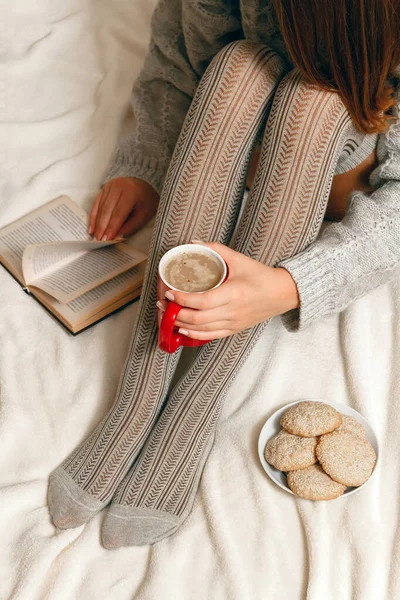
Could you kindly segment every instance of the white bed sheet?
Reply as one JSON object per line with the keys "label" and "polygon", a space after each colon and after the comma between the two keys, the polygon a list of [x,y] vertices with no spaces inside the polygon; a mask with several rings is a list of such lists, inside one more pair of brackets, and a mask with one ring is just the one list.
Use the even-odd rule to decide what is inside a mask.
{"label": "white bed sheet", "polygon": [[[47,476],[94,427],[111,405],[129,342],[129,331],[136,309],[135,304],[73,339],[34,300],[24,294],[16,282],[0,268],[0,599],[27,600],[198,600],[298,600],[384,600],[400,598],[399,498],[400,494],[399,461],[400,437],[399,397],[400,323],[399,281],[384,286],[360,300],[340,316],[331,317],[299,334],[289,334],[277,319],[270,324],[229,393],[191,516],[176,535],[154,546],[107,551],[100,545],[99,532],[104,513],[99,514],[87,525],[74,530],[56,530],[50,521],[46,503]],[[88,209],[102,179],[126,111],[132,81],[141,66],[149,36],[149,22],[155,0],[17,0],[1,3],[0,92],[0,227],[54,197],[65,193]],[[275,487],[265,476],[257,459],[257,437],[265,420],[278,406],[309,396],[351,404],[373,424],[380,443],[380,463],[372,483],[355,496],[326,504],[297,500]]]}

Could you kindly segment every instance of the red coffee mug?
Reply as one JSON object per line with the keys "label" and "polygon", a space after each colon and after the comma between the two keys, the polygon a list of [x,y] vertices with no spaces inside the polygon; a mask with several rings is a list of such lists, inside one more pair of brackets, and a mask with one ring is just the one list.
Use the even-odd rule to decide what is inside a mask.
{"label": "red coffee mug", "polygon": [[[161,317],[161,311],[158,310],[158,319],[159,333],[158,340],[159,348],[168,353],[174,353],[180,346],[189,347],[194,347],[201,346],[212,340],[194,340],[180,333],[175,326],[175,322],[179,313],[182,308],[179,304],[171,301],[163,315]],[[169,284],[165,277],[164,271],[166,265],[171,258],[183,252],[192,253],[200,253],[207,254],[218,260],[221,266],[222,275],[220,281],[211,289],[215,289],[221,285],[226,279],[227,275],[227,266],[225,262],[219,254],[208,247],[197,244],[185,244],[176,247],[167,252],[162,258],[159,265],[158,276],[158,300],[165,300],[165,291],[181,291]],[[205,292],[193,292],[201,294]]]}

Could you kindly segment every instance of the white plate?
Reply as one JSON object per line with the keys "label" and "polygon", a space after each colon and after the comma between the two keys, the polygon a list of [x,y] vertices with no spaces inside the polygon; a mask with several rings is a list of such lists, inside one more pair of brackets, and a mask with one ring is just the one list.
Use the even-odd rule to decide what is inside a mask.
{"label": "white plate", "polygon": [[[264,450],[267,442],[281,430],[280,420],[284,412],[291,406],[305,400],[300,400],[288,404],[277,410],[265,423],[260,433],[258,444],[258,452],[261,463],[268,476],[280,487],[287,492],[294,495],[287,485],[287,480],[285,474],[271,466],[264,458]],[[373,447],[376,453],[378,462],[378,443],[376,435],[370,425],[362,415],[354,409],[344,404],[318,399],[307,399],[307,401],[316,401],[323,402],[330,405],[341,413],[352,417],[358,421],[366,430],[367,439]],[[341,497],[348,496],[357,492],[365,486],[371,478],[360,487],[348,487]],[[374,469],[376,469],[376,463]]]}

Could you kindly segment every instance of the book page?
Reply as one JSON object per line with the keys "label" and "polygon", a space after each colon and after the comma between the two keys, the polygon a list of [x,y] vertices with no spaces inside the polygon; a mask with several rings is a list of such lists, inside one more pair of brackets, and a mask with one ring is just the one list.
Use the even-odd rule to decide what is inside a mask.
{"label": "book page", "polygon": [[117,300],[121,295],[125,295],[127,292],[140,287],[143,281],[144,269],[139,267],[135,267],[75,299],[66,305],[67,309],[71,311],[79,320],[86,320],[90,315],[104,307],[104,306]]}
{"label": "book page", "polygon": [[48,242],[57,242],[75,240],[83,240],[87,241],[91,239],[87,232],[89,217],[86,212],[66,196],[61,196],[5,227],[0,230],[0,258],[4,258],[7,263],[22,277],[22,258],[25,247],[31,244],[42,244]]}
{"label": "book page", "polygon": [[22,270],[24,279],[27,285],[34,284],[36,280],[46,276],[64,266],[70,263],[84,253],[115,244],[121,241],[122,238],[118,238],[111,241],[99,241],[95,240],[83,241],[71,241],[28,245],[23,252],[22,263]]}
{"label": "book page", "polygon": [[[134,300],[138,299],[141,294],[141,286],[135,290],[130,291],[125,296],[121,297],[105,308],[95,313],[85,321],[81,321],[76,325],[72,331],[76,333],[94,324],[100,320],[106,317],[115,312],[119,309],[130,303]],[[133,326],[133,320],[132,322],[132,328]]]}
{"label": "book page", "polygon": [[116,303],[123,299],[134,290],[139,290],[143,280],[145,268],[145,263],[142,263],[137,266],[108,281],[88,292],[65,304],[59,302],[55,299],[40,290],[33,289],[33,294],[59,318],[69,327],[74,331],[79,330],[79,325],[85,322],[96,320],[95,315],[101,315],[98,318],[113,311]]}
{"label": "book page", "polygon": [[120,244],[114,246],[102,248],[80,254],[72,261],[44,277],[35,280],[31,288],[35,287],[44,291],[62,303],[67,303],[92,289],[126,271],[147,259],[146,255],[132,247],[125,244]]}
{"label": "book page", "polygon": [[[146,263],[142,262],[133,268],[98,286],[66,304],[62,304],[44,292],[36,288],[32,288],[32,293],[40,302],[72,331],[76,332],[93,323],[139,296],[144,277]],[[134,234],[128,241],[143,252],[148,252],[150,246],[154,219],[143,228]]]}

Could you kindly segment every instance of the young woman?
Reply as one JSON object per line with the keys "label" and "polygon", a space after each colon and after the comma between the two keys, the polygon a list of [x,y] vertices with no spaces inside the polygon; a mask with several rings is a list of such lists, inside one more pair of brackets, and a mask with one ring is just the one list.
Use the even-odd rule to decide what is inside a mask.
{"label": "young woman", "polygon": [[[65,528],[79,526],[111,502],[101,537],[106,547],[153,543],[175,532],[190,512],[205,461],[212,446],[215,426],[229,386],[272,316],[280,315],[287,329],[297,330],[349,305],[352,301],[390,279],[400,262],[400,133],[396,71],[400,61],[400,6],[398,0],[161,0],[152,19],[152,45],[132,96],[138,129],[123,141],[92,211],[90,231],[100,238],[131,234],[157,213],[146,277],[131,344],[114,406],[93,433],[50,475],[49,506],[55,525]],[[175,299],[185,307],[179,315],[179,328],[193,339],[215,339],[200,349],[190,367],[172,391],[170,385],[180,354],[167,355],[157,348],[156,305],[157,266],[162,254],[173,246],[198,239],[217,249],[229,266],[229,279],[219,288],[201,295],[175,293]],[[331,224],[317,237],[324,216],[343,220]],[[238,220],[246,179],[251,189]]]}

